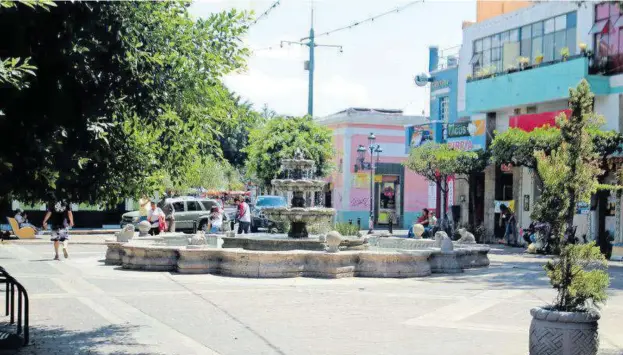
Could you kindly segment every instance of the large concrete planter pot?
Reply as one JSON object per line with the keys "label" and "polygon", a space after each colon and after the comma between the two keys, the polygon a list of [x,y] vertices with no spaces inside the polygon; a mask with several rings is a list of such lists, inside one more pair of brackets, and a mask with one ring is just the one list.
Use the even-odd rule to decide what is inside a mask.
{"label": "large concrete planter pot", "polygon": [[597,355],[599,346],[598,321],[601,315],[597,312],[592,313],[584,312],[561,312],[550,310],[546,308],[537,307],[530,310],[533,319],[530,328],[530,334],[529,343],[530,355]]}

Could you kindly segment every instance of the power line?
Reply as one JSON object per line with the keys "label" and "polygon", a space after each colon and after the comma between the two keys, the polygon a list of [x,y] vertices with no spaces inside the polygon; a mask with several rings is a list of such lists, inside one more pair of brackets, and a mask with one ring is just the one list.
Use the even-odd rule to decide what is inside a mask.
{"label": "power line", "polygon": [[254,25],[263,18],[267,16],[271,11],[279,5],[280,5],[280,0],[277,0],[267,9],[259,16],[255,19],[255,21],[250,24],[253,25]]}
{"label": "power line", "polygon": [[402,6],[398,7],[386,12],[370,17],[360,21],[357,21],[349,25],[325,32],[316,35],[316,37],[326,36],[333,33],[352,28],[360,25],[365,23],[372,22],[376,19],[380,18],[393,13],[397,13],[417,3],[423,3],[425,0],[419,0],[417,1],[413,1]]}

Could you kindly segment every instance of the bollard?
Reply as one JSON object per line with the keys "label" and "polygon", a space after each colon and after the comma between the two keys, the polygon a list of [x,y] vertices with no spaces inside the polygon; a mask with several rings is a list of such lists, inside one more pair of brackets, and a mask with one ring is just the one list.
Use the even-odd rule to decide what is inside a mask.
{"label": "bollard", "polygon": [[358,231],[361,230],[361,219],[359,216],[357,219],[357,223]]}
{"label": "bollard", "polygon": [[393,234],[393,223],[392,218],[389,218],[389,234]]}
{"label": "bollard", "polygon": [[196,234],[197,232],[197,222],[195,221],[193,221],[193,234]]}
{"label": "bollard", "polygon": [[235,225],[235,220],[232,219],[230,222],[230,231],[234,231]]}
{"label": "bollard", "polygon": [[349,225],[352,225],[353,223],[352,219],[349,219],[348,221]]}

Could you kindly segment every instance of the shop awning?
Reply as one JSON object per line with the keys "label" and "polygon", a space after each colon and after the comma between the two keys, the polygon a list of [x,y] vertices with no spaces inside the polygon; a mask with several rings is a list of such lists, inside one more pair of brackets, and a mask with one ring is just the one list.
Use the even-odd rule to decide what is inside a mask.
{"label": "shop awning", "polygon": [[542,127],[547,125],[552,126],[556,126],[556,118],[561,112],[565,112],[568,117],[571,113],[571,110],[562,110],[549,112],[511,116],[509,120],[509,127],[518,128],[524,131],[529,132],[533,131],[536,128]]}

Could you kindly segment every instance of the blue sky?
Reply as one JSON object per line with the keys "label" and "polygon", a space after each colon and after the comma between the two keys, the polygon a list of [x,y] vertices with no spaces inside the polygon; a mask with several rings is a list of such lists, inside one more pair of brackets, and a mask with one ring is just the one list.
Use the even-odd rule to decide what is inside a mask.
{"label": "blue sky", "polygon": [[[316,56],[314,116],[323,116],[350,107],[367,107],[401,109],[410,114],[428,114],[428,88],[415,87],[412,76],[428,70],[428,45],[438,45],[441,50],[461,44],[461,21],[476,19],[476,1],[443,1],[431,0],[411,6],[400,12],[318,39],[317,44],[343,44],[343,54],[333,48],[317,48]],[[294,46],[279,48],[280,40],[298,41],[309,34],[311,6],[315,9],[314,27],[317,34],[352,23],[406,4],[411,1],[385,0],[314,0],[281,0],[281,4],[251,28],[244,40],[248,47],[255,50],[248,62],[248,70],[244,73],[227,76],[224,81],[230,88],[259,108],[265,104],[279,113],[287,115],[304,115],[307,110],[307,73],[302,66],[308,55],[307,47]],[[212,12],[235,8],[255,11],[258,16],[272,4],[272,0],[199,0],[191,6],[191,13],[202,18]],[[272,50],[264,49],[272,46]]]}

